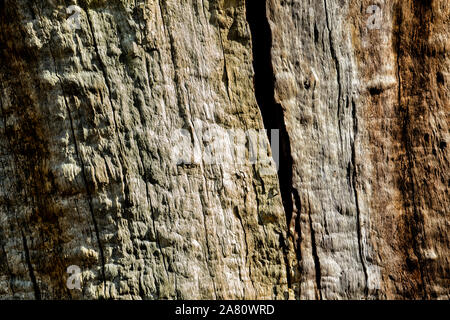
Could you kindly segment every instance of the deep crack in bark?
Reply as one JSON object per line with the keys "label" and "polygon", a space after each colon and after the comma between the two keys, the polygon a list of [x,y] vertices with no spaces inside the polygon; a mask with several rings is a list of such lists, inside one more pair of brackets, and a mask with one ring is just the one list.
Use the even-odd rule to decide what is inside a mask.
{"label": "deep crack in bark", "polygon": [[[262,115],[264,126],[268,134],[268,139],[272,144],[270,130],[275,129],[279,130],[280,150],[278,176],[282,200],[287,223],[288,237],[291,237],[290,230],[290,226],[293,214],[293,201],[292,197],[293,185],[292,179],[293,165],[293,161],[291,151],[290,139],[286,127],[284,119],[284,111],[282,105],[275,100],[275,75],[272,60],[272,34],[267,15],[267,0],[262,1],[246,0],[246,16],[250,29],[252,37],[253,63],[254,71],[254,82],[256,99]],[[291,275],[289,265],[286,260],[288,286],[291,287]]]}

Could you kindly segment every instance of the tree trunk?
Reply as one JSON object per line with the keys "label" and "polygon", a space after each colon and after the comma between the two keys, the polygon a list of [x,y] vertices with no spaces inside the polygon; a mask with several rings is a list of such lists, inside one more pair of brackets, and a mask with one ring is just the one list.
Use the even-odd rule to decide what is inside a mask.
{"label": "tree trunk", "polygon": [[450,5],[447,0],[384,0],[375,5],[369,0],[134,0],[33,0],[0,0],[0,299],[396,299],[450,299],[449,222],[449,83]]}

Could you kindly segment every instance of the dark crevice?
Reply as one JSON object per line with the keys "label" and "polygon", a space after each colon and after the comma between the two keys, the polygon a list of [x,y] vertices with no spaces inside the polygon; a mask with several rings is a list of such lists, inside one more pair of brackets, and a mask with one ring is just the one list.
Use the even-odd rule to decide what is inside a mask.
{"label": "dark crevice", "polygon": [[301,234],[301,200],[298,191],[295,189],[293,189],[293,196],[297,210],[296,216],[295,219],[295,231],[298,238],[295,244],[296,246],[296,256],[298,261],[302,261],[301,244],[302,239]]}
{"label": "dark crevice", "polygon": [[[293,202],[292,197],[293,185],[292,181],[293,163],[291,152],[290,139],[286,127],[284,119],[284,111],[280,103],[275,100],[275,75],[272,60],[272,34],[267,15],[267,0],[246,0],[246,16],[250,29],[252,37],[252,41],[254,76],[254,82],[256,99],[262,115],[264,126],[267,131],[269,140],[271,143],[271,137],[270,130],[275,129],[279,130],[280,153],[279,158],[279,168],[278,175],[282,200],[286,218],[288,233],[293,213]],[[287,267],[288,286],[291,286],[291,278],[288,264]]]}
{"label": "dark crevice", "polygon": [[28,267],[30,279],[31,279],[33,285],[35,297],[36,300],[41,300],[41,294],[39,286],[38,286],[34,270],[33,265],[31,262],[29,250],[27,242],[25,235],[22,230],[22,236],[23,244],[25,255],[25,259]]}
{"label": "dark crevice", "polygon": [[357,228],[356,227],[358,244],[359,256],[364,273],[366,286],[364,292],[367,298],[368,294],[368,272],[363,253],[362,242],[362,235],[361,228],[362,230],[361,219],[361,213],[359,203],[359,198],[357,189],[356,184],[357,178],[356,155],[356,142],[356,138],[358,131],[358,120],[356,112],[356,104],[352,98],[352,111],[353,125],[354,135],[352,144],[351,155],[351,161],[353,165],[351,186],[352,184],[354,196],[356,208]]}
{"label": "dark crevice", "polygon": [[[324,5],[326,24],[329,36],[328,36],[330,52],[335,65],[338,89],[337,112],[337,117],[340,141],[343,141],[342,137],[341,120],[340,121],[341,105],[342,90],[341,79],[341,73],[340,66],[336,51],[333,42],[332,33],[329,20],[329,13],[326,0],[324,0]],[[341,149],[342,155],[344,152],[342,148],[343,143],[341,143]]]}
{"label": "dark crevice", "polygon": [[316,237],[315,230],[313,226],[313,223],[311,213],[311,206],[308,198],[308,203],[309,209],[308,207],[309,217],[309,223],[311,242],[312,254],[314,262],[315,272],[317,291],[317,299],[322,300],[321,279],[321,268],[320,261],[317,250]]}

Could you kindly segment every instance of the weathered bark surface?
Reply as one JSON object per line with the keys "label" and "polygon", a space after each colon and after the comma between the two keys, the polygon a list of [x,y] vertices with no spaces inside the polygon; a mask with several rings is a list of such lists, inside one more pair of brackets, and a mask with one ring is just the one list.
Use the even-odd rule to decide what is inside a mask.
{"label": "weathered bark surface", "polygon": [[293,284],[298,296],[305,298],[343,299],[348,298],[449,298],[450,278],[449,247],[449,151],[447,145],[449,138],[449,34],[450,4],[446,1],[376,1],[381,10],[380,29],[368,28],[372,13],[367,11],[372,1],[353,0],[289,1],[268,0],[268,14],[273,37],[272,58],[275,81],[275,101],[282,108],[289,137],[293,164],[291,193],[293,208],[290,231],[298,256]]}
{"label": "weathered bark surface", "polygon": [[[445,0],[416,1],[385,0],[377,3],[382,13],[381,29],[367,28],[369,0],[187,0],[103,0],[59,1],[0,0],[0,298],[75,299],[106,298],[129,299],[243,299],[298,298],[305,299],[450,298],[449,204],[449,80],[450,4]],[[280,130],[280,170],[271,159],[267,136],[256,131],[263,128]],[[82,289],[67,288],[67,266],[81,267]],[[81,8],[79,29],[71,25],[67,7],[75,4]]]}
{"label": "weathered bark surface", "polygon": [[[286,221],[281,203],[275,166],[271,163],[239,163],[236,152],[229,153],[223,162],[211,165],[196,157],[190,165],[178,164],[172,157],[177,142],[175,131],[184,128],[191,134],[182,143],[202,149],[211,144],[206,131],[217,128],[256,129],[263,127],[254,94],[250,34],[245,19],[244,1],[210,2],[169,0],[153,1],[86,1],[78,3],[81,8],[81,28],[73,31],[67,23],[66,8],[70,1],[2,1],[1,16],[1,99],[2,103],[1,132],[2,163],[1,214],[1,297],[35,298],[266,298],[283,297],[288,290],[284,254],[279,245],[284,243]],[[83,291],[66,289],[66,267],[77,264],[83,271]]]}

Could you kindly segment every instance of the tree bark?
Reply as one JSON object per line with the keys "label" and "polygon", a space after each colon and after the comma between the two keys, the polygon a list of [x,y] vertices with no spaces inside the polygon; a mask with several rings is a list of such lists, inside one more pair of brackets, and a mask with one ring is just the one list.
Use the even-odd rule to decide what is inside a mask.
{"label": "tree bark", "polygon": [[448,299],[450,295],[449,226],[449,74],[450,4],[445,0],[414,1],[386,0],[374,4],[367,0],[187,0],[101,0],[57,1],[0,0],[0,299]]}

